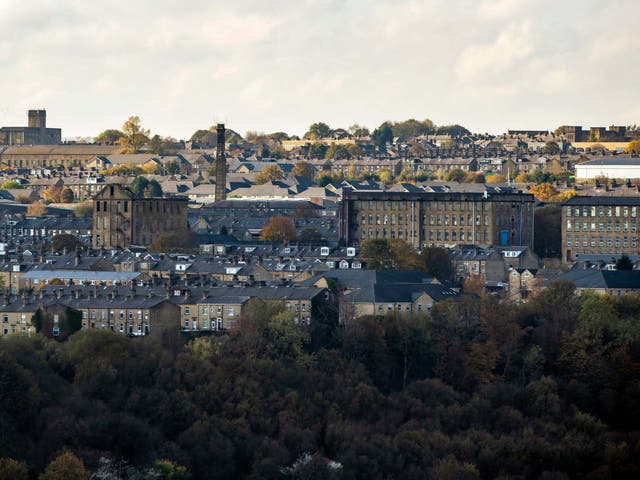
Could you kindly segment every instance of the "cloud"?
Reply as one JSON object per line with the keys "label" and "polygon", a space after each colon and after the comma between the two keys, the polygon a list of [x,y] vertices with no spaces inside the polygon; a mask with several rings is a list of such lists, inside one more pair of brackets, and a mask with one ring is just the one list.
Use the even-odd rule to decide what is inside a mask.
{"label": "cloud", "polygon": [[[239,0],[232,2],[154,0],[115,0],[105,3],[64,0],[0,0],[0,61],[3,66],[3,87],[0,91],[0,106],[5,124],[22,124],[26,108],[35,104],[47,108],[51,125],[63,128],[63,136],[94,135],[105,128],[118,127],[129,114],[139,114],[148,127],[181,138],[210,125],[212,112],[232,120],[234,129],[302,133],[311,122],[322,120],[335,127],[345,127],[356,121],[374,129],[385,119],[430,118],[439,123],[458,123],[483,131],[530,124],[551,127],[562,118],[602,119],[601,123],[640,123],[640,90],[636,85],[640,67],[633,59],[640,53],[640,42],[635,21],[640,13],[640,4],[633,0],[616,0],[604,8],[595,0],[584,0],[577,9],[574,3],[545,0],[492,0],[452,2],[448,0]],[[584,102],[598,91],[607,91],[606,100]]]}
{"label": "cloud", "polygon": [[499,33],[495,41],[466,47],[459,56],[455,69],[458,80],[462,82],[474,82],[491,77],[509,70],[515,67],[530,56],[534,49],[532,44],[533,40],[531,33],[531,22],[527,21],[520,24],[510,26],[505,30]]}
{"label": "cloud", "polygon": [[500,20],[512,17],[514,13],[523,11],[524,9],[523,0],[489,0],[481,3],[478,8],[478,14],[481,19],[488,20]]}

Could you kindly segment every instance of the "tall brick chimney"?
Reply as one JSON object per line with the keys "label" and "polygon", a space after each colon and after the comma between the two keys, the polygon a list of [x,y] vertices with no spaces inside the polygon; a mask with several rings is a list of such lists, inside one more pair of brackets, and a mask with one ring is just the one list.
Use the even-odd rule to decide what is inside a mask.
{"label": "tall brick chimney", "polygon": [[226,200],[226,163],[224,151],[225,145],[225,124],[217,124],[217,138],[216,167],[216,179],[215,202],[223,201]]}

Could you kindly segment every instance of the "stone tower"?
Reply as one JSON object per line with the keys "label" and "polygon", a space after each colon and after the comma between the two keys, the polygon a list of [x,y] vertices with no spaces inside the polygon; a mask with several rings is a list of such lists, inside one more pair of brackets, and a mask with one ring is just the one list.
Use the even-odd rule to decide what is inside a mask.
{"label": "stone tower", "polygon": [[226,200],[226,163],[224,151],[225,145],[225,128],[224,124],[217,124],[217,138],[216,167],[216,179],[215,202],[223,201]]}
{"label": "stone tower", "polygon": [[46,128],[46,110],[28,110],[28,128],[39,128],[43,129]]}

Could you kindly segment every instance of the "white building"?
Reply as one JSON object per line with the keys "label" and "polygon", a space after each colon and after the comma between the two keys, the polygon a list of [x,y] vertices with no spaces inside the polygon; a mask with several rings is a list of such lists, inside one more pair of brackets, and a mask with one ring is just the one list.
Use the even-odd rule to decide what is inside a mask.
{"label": "white building", "polygon": [[640,179],[640,158],[603,158],[587,161],[576,165],[575,167],[577,180],[590,179],[594,179],[598,177],[606,177],[612,179]]}

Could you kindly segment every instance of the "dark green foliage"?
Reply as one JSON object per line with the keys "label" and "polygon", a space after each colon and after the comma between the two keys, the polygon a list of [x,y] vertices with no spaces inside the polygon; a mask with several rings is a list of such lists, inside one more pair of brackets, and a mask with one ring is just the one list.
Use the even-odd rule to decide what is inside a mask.
{"label": "dark green foliage", "polygon": [[616,266],[617,270],[632,270],[633,268],[633,263],[630,259],[626,254],[623,254],[616,262]]}
{"label": "dark green foliage", "polygon": [[558,204],[549,204],[535,209],[534,251],[537,255],[544,258],[557,257],[561,257],[561,206]]}
{"label": "dark green foliage", "polygon": [[155,179],[149,180],[143,176],[138,176],[131,186],[131,190],[137,195],[141,197],[162,197],[163,193],[160,185]]}
{"label": "dark green foliage", "polygon": [[429,317],[364,317],[339,329],[335,306],[312,308],[317,322],[310,327],[295,324],[281,304],[253,301],[238,330],[226,336],[199,337],[184,344],[176,339],[131,339],[106,331],[79,331],[60,343],[40,337],[9,336],[0,340],[0,478],[25,478],[26,465],[35,479],[61,451],[71,452],[104,478],[228,479],[284,479],[307,478],[338,479],[521,479],[638,478],[640,463],[640,299],[630,294],[617,299],[593,294],[577,295],[572,284],[558,281],[525,306],[510,306],[492,298],[464,297],[435,304]]}

